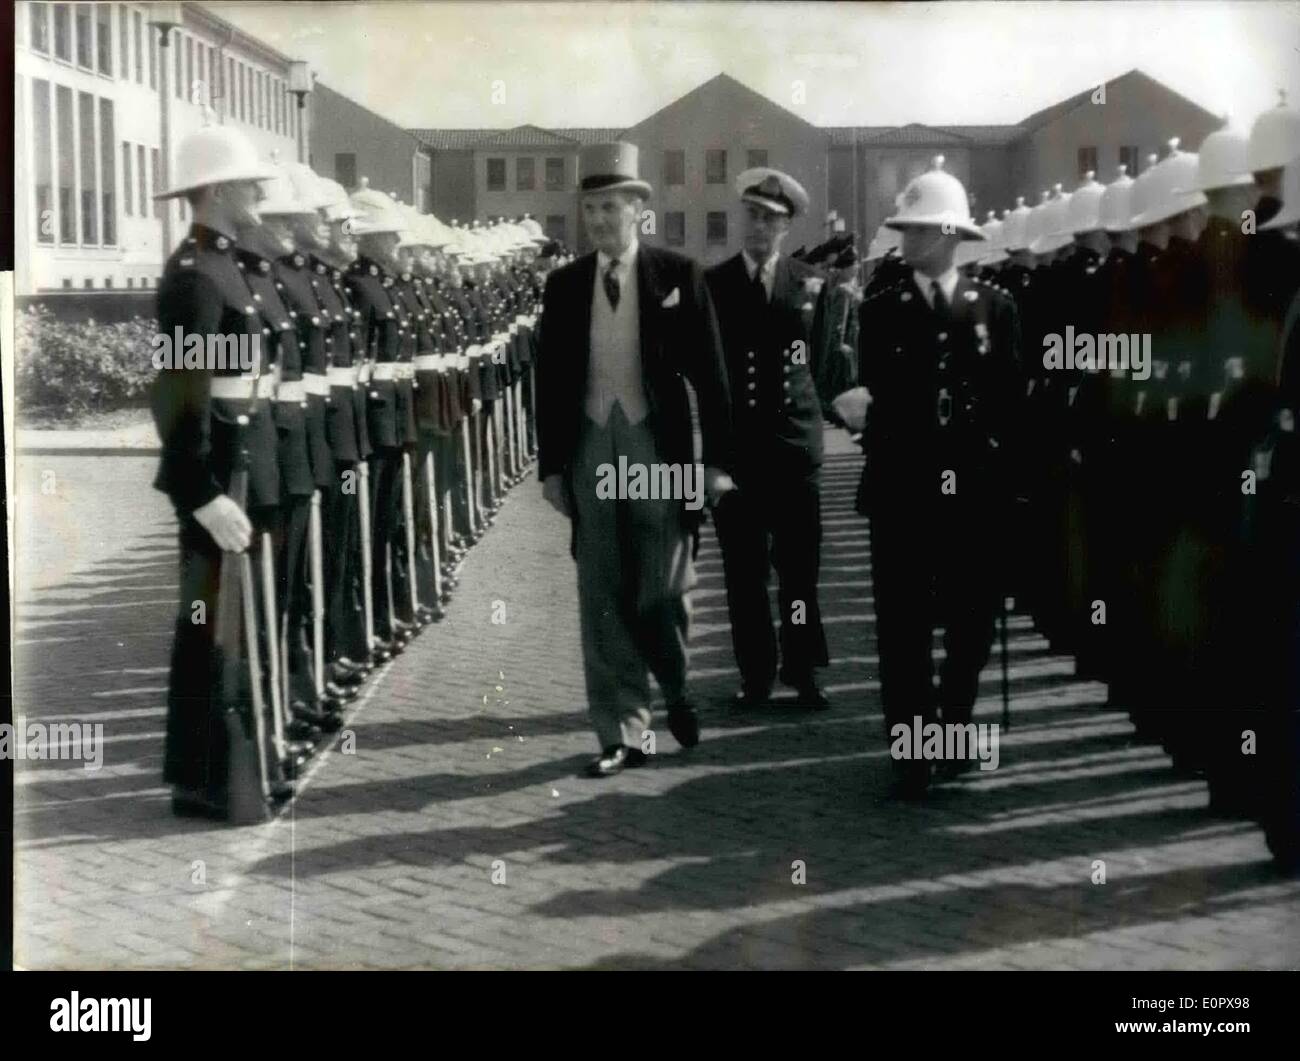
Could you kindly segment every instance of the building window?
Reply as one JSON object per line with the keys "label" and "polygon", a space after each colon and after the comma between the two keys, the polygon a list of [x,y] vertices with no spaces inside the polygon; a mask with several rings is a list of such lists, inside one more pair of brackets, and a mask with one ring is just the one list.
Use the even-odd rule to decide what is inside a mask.
{"label": "building window", "polygon": [[93,31],[91,6],[87,4],[78,4],[75,9],[76,33],[76,52],[78,65],[89,70],[93,70]]}
{"label": "building window", "polygon": [[1127,174],[1131,177],[1136,177],[1139,173],[1139,155],[1137,146],[1121,146],[1119,149],[1119,162],[1127,167]]}
{"label": "building window", "polygon": [[33,79],[33,121],[35,160],[34,168],[35,182],[35,202],[37,225],[37,242],[42,243],[53,243],[55,221],[52,178],[51,137],[52,119],[49,81]]}
{"label": "building window", "polygon": [[142,144],[136,146],[137,158],[138,190],[139,204],[139,214],[142,219],[147,216],[148,208],[148,197],[145,148]]}
{"label": "building window", "polygon": [[99,243],[97,161],[95,147],[95,98],[87,93],[78,93],[78,136],[80,167],[81,242],[86,245]]}
{"label": "building window", "polygon": [[1078,176],[1082,177],[1089,172],[1097,173],[1097,165],[1098,151],[1096,146],[1084,146],[1077,149]]}
{"label": "building window", "polygon": [[145,29],[147,45],[148,80],[151,90],[157,91],[157,83],[159,64],[159,41],[157,33],[151,26]]}
{"label": "building window", "polygon": [[208,105],[215,109],[217,105],[217,100],[220,94],[221,65],[214,47],[207,47],[207,61],[208,83],[205,95]]}
{"label": "building window", "polygon": [[58,189],[59,237],[61,243],[76,243],[75,170],[74,122],[72,106],[72,90],[64,86],[58,86],[56,90],[57,111],[56,140],[56,155],[58,167]]}
{"label": "building window", "polygon": [[679,186],[685,184],[685,152],[681,149],[669,149],[664,152],[664,186]]}
{"label": "building window", "polygon": [[96,40],[97,68],[99,73],[109,76],[113,75],[112,24],[112,8],[110,4],[96,4]]}
{"label": "building window", "polygon": [[545,190],[550,191],[564,190],[565,184],[565,166],[563,157],[548,157],[545,161]]}
{"label": "building window", "polygon": [[[150,148],[150,163],[151,183],[155,196],[160,193],[161,171],[159,148]],[[163,202],[155,198],[152,205],[155,219],[161,219],[163,215]]]}
{"label": "building window", "polygon": [[[123,207],[125,216],[134,216],[133,204],[134,184],[132,173],[133,156],[131,145],[125,140],[122,144],[123,172]],[[143,211],[143,200],[141,206]]]}
{"label": "building window", "polygon": [[174,95],[179,99],[184,99],[186,94],[184,86],[183,53],[182,41],[183,35],[177,32],[170,45],[174,53]]}
{"label": "building window", "polygon": [[668,247],[680,247],[685,245],[685,213],[680,211],[667,211],[665,215],[665,242]]}
{"label": "building window", "polygon": [[567,219],[565,214],[546,215],[544,229],[545,235],[549,239],[564,243],[566,239],[567,227]]}
{"label": "building window", "polygon": [[144,84],[144,50],[142,46],[142,36],[143,22],[141,12],[132,12],[132,42],[135,79],[137,83]]}
{"label": "building window", "polygon": [[124,5],[119,5],[119,27],[120,67],[123,80],[131,78],[131,35],[130,31],[131,19],[129,9]]}
{"label": "building window", "polygon": [[516,190],[534,191],[535,181],[535,159],[531,157],[519,157],[516,161]]}
{"label": "building window", "polygon": [[195,76],[193,38],[186,35],[185,42],[185,74],[184,89],[182,93],[183,97],[188,99],[192,102],[196,101],[194,90]]}
{"label": "building window", "polygon": [[356,153],[337,153],[335,157],[334,171],[335,175],[334,179],[346,190],[355,189],[358,185],[356,169]]}
{"label": "building window", "polygon": [[49,13],[49,7],[47,3],[38,2],[30,4],[30,46],[32,50],[48,55],[50,46]]}
{"label": "building window", "polygon": [[55,57],[70,63],[72,58],[71,45],[71,13],[69,4],[63,3],[54,5],[53,9],[54,31],[54,49]]}
{"label": "building window", "polygon": [[210,94],[206,76],[205,55],[206,48],[200,43],[196,49],[196,77],[199,84],[199,92],[194,101],[204,106],[210,105]]}
{"label": "building window", "polygon": [[709,211],[706,215],[706,242],[710,245],[725,245],[727,241],[727,213],[723,211]]}
{"label": "building window", "polygon": [[727,154],[726,149],[707,149],[706,154],[706,184],[726,184],[726,166]]}
{"label": "building window", "polygon": [[764,167],[768,166],[768,153],[767,149],[749,149],[747,152],[747,168]]}
{"label": "building window", "polygon": [[115,135],[114,103],[107,99],[99,99],[100,130],[99,128],[101,192],[101,215],[103,220],[102,243],[107,246],[116,246],[116,163],[114,152],[116,142]]}
{"label": "building window", "polygon": [[506,184],[506,160],[502,158],[488,158],[486,165],[486,188],[490,191],[504,191]]}

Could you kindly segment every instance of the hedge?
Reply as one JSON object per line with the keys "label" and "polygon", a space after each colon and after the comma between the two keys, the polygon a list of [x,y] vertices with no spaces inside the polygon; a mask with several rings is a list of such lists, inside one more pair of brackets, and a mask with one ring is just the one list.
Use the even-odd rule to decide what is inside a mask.
{"label": "hedge", "polygon": [[107,324],[59,321],[44,307],[34,306],[16,315],[15,358],[15,388],[19,406],[24,412],[47,412],[73,416],[143,404],[156,372],[152,365],[152,340],[157,331],[156,320],[137,317],[129,321]]}

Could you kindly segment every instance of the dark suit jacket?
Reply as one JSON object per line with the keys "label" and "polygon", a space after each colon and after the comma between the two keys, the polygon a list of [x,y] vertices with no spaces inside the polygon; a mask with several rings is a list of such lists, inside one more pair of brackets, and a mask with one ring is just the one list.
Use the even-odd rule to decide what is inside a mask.
{"label": "dark suit jacket", "polygon": [[706,278],[719,317],[734,406],[738,458],[741,474],[738,484],[782,470],[803,474],[821,464],[823,453],[822,412],[814,382],[808,319],[816,294],[806,281],[819,277],[818,272],[799,260],[780,255],[775,268],[772,296],[765,304],[756,300],[743,257],[739,253],[707,271]]}
{"label": "dark suit jacket", "polygon": [[[695,462],[693,426],[687,383],[693,389],[698,407],[704,466],[732,469],[732,437],[727,381],[717,323],[701,269],[693,260],[674,252],[640,244],[635,261],[640,317],[642,380],[649,411],[648,423],[655,437],[660,458],[667,463],[687,465]],[[596,254],[591,253],[548,275],[544,295],[544,319],[538,352],[536,417],[540,478],[567,473],[574,460],[588,386],[592,300],[596,279]],[[676,305],[664,307],[676,291]]]}

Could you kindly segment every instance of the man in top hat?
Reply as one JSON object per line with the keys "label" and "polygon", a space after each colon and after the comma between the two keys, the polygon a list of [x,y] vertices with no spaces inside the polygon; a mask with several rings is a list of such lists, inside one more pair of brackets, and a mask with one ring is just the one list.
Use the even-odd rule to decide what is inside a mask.
{"label": "man in top hat", "polygon": [[[638,244],[637,225],[651,186],[637,177],[637,148],[627,142],[584,146],[580,156],[583,218],[595,251],[551,273],[546,282],[537,376],[539,474],[547,502],[572,520],[572,549],[577,565],[584,666],[590,713],[602,751],[588,766],[589,775],[602,778],[645,762],[644,735],[651,721],[649,675],[653,673],[666,699],[670,730],[684,748],[698,743],[698,722],[686,693],[689,591],[695,583],[690,540],[702,513],[688,501],[716,503],[733,485],[728,475],[732,450],[726,371],[711,301],[699,265],[678,253]],[[654,472],[656,467],[679,465],[685,497],[645,497],[635,489],[609,498],[609,472],[624,463]],[[697,401],[703,469],[695,458],[688,380]]]}
{"label": "man in top hat", "polygon": [[[732,706],[744,710],[767,705],[776,678],[797,691],[801,705],[822,710],[830,704],[816,683],[815,670],[829,663],[817,595],[820,543],[820,471],[823,454],[822,410],[813,376],[811,344],[805,305],[814,300],[822,281],[814,269],[779,253],[793,218],[808,210],[808,195],[796,180],[781,171],[761,166],[741,173],[735,184],[744,206],[744,247],[705,274],[719,319],[732,394],[736,449],[735,478],[738,489],[717,509],[715,520],[723,553],[733,644],[742,683]],[[772,565],[778,575],[779,641],[771,617],[768,581]]]}
{"label": "man in top hat", "polygon": [[[902,252],[912,274],[863,301],[860,316],[860,379],[871,395],[862,490],[870,516],[873,583],[882,698],[887,729],[934,721],[938,709],[945,724],[969,722],[981,671],[989,656],[998,604],[997,558],[1007,510],[1006,438],[1016,416],[1017,317],[1014,302],[996,288],[960,275],[953,262],[960,241],[985,237],[971,219],[964,186],[941,168],[937,167],[915,178],[905,190],[898,212],[885,223],[903,232]],[[909,799],[923,794],[930,780],[929,761],[894,758],[900,794]],[[945,652],[937,691],[933,683],[932,637],[942,624]]]}

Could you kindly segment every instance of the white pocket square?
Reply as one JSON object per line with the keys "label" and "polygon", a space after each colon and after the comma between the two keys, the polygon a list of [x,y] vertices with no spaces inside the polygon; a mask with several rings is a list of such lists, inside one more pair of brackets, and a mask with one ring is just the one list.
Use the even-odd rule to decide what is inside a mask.
{"label": "white pocket square", "polygon": [[663,308],[672,308],[676,306],[680,303],[680,289],[675,287],[666,297],[661,304]]}

